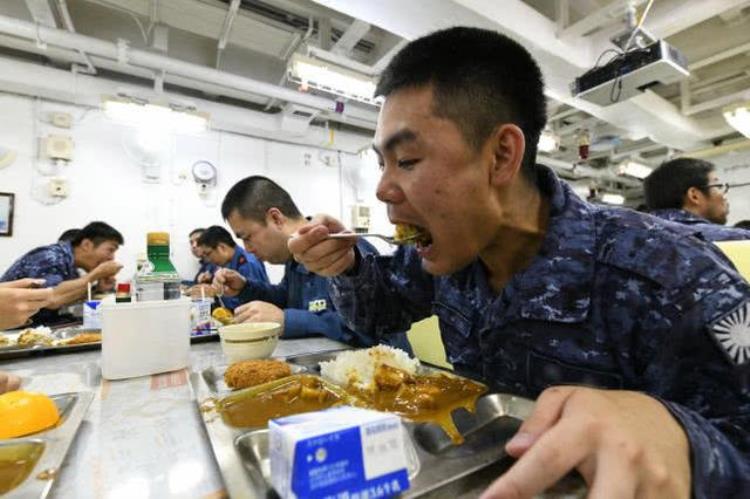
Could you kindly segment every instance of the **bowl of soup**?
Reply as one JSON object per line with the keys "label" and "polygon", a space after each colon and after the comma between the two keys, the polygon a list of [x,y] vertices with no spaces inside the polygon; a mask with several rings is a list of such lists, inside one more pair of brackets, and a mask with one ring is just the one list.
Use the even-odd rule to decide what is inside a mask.
{"label": "bowl of soup", "polygon": [[245,323],[228,325],[218,328],[223,352],[230,362],[235,362],[246,360],[267,358],[271,356],[277,345],[281,331],[281,324],[274,322],[260,322],[256,323]]}

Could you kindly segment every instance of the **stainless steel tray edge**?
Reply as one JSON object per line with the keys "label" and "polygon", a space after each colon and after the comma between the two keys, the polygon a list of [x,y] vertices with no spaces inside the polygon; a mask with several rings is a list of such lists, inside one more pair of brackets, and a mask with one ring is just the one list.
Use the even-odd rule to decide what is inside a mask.
{"label": "stainless steel tray edge", "polygon": [[260,499],[265,497],[265,493],[257,494],[256,489],[265,489],[265,484],[261,487],[253,481],[253,477],[247,473],[241,461],[236,454],[234,440],[243,433],[232,429],[225,425],[216,410],[212,408],[215,398],[200,372],[192,372],[190,378],[190,386],[207,433],[211,446],[225,485],[228,495],[233,498],[248,499]]}
{"label": "stainless steel tray edge", "polygon": [[[93,392],[72,392],[52,395],[52,397],[59,396],[75,396],[75,402],[67,417],[60,426],[48,431],[26,437],[9,440],[19,442],[27,440],[39,440],[44,442],[45,448],[42,455],[27,479],[20,485],[4,497],[9,498],[45,498],[49,493],[56,478],[59,473],[68,450],[74,439],[86,413],[94,397]],[[42,473],[46,474],[47,478],[39,478]]]}

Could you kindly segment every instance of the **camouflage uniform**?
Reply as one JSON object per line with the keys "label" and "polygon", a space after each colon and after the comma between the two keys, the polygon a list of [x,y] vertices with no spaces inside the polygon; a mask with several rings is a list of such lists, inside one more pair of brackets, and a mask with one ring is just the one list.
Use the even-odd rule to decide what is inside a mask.
{"label": "camouflage uniform", "polygon": [[449,359],[459,372],[485,380],[496,390],[534,398],[549,385],[572,384],[641,391],[660,399],[683,426],[691,444],[694,498],[750,497],[750,287],[711,245],[689,236],[677,225],[632,211],[592,205],[581,200],[546,167],[539,167],[539,188],[550,199],[550,225],[540,251],[527,268],[513,276],[498,296],[491,290],[483,265],[477,261],[453,275],[434,277],[422,270],[418,254],[411,248],[402,248],[391,257],[358,256],[354,270],[331,280],[331,294],[336,307],[354,329],[377,336],[405,328],[414,321],[436,313]]}
{"label": "camouflage uniform", "polygon": [[[72,247],[70,242],[58,242],[58,243],[33,249],[17,260],[11,266],[0,278],[0,283],[25,278],[37,278],[45,280],[44,287],[55,287],[64,281],[78,279],[79,275],[76,266]],[[58,321],[59,312],[55,310],[43,309],[33,316],[33,324],[43,324]]]}
{"label": "camouflage uniform", "polygon": [[703,240],[713,242],[718,241],[741,240],[750,240],[750,230],[738,228],[728,227],[712,223],[708,220],[681,209],[661,209],[649,212],[651,215],[677,223],[686,225],[690,227],[690,231]]}
{"label": "camouflage uniform", "polygon": [[[237,297],[240,303],[259,300],[271,303],[284,310],[284,332],[282,338],[289,339],[322,335],[357,347],[368,347],[378,343],[370,336],[360,334],[346,327],[331,301],[328,291],[327,279],[308,271],[305,267],[294,260],[285,263],[285,273],[281,283],[277,285],[256,281],[249,281]],[[384,338],[384,342],[411,353],[411,348],[405,333],[396,333]],[[376,248],[363,239],[359,239],[357,246],[361,254],[377,254]]]}

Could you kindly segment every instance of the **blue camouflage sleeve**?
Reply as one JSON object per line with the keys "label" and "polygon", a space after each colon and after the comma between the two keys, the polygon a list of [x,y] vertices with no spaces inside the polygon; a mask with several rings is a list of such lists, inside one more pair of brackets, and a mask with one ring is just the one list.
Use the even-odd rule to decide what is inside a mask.
{"label": "blue camouflage sleeve", "polygon": [[[609,281],[620,283],[604,291],[598,298],[609,302],[606,321],[609,330],[622,332],[617,350],[622,362],[641,383],[642,389],[662,402],[684,429],[690,443],[693,493],[694,498],[750,497],[750,285],[709,248],[698,251],[686,242],[677,252],[670,251],[666,245],[643,246],[637,253],[628,253],[625,248],[617,248],[606,263],[615,267],[624,264],[652,280],[634,279],[629,274],[609,275]],[[631,255],[634,261],[626,262]]]}
{"label": "blue camouflage sleeve", "polygon": [[37,252],[29,256],[29,261],[25,262],[24,269],[24,274],[22,277],[45,279],[45,287],[56,287],[67,279],[68,270],[68,266],[61,255],[53,251],[48,250]]}
{"label": "blue camouflage sleeve", "polygon": [[693,494],[695,498],[750,497],[750,285],[732,274],[720,273],[700,279],[688,298],[678,327],[687,332],[680,342],[689,350],[682,353],[693,357],[693,365],[683,367],[683,379],[673,389],[677,393],[663,401],[674,417],[680,422],[690,441],[693,478]]}
{"label": "blue camouflage sleeve", "polygon": [[336,308],[350,329],[374,338],[381,338],[385,335],[408,330],[413,322],[423,319],[431,315],[434,290],[433,278],[422,270],[419,257],[413,248],[401,246],[393,256],[364,255],[355,248],[357,263],[354,269],[348,273],[329,280],[329,292]]}

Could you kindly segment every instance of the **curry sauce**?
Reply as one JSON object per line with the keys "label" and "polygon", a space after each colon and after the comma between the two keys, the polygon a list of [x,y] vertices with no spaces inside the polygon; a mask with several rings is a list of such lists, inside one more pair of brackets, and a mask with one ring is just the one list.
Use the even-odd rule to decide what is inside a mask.
{"label": "curry sauce", "polygon": [[425,422],[437,424],[443,428],[454,443],[459,444],[463,442],[463,438],[456,428],[451,415],[454,410],[462,407],[473,413],[478,398],[487,391],[485,386],[468,379],[441,373],[429,375],[410,375],[404,371],[384,364],[378,367],[375,374],[375,386],[364,388],[350,386],[345,389],[357,398],[367,408],[394,413],[415,422]]}
{"label": "curry sauce", "polygon": [[252,388],[230,395],[219,401],[218,408],[224,422],[230,426],[242,428],[266,426],[270,419],[301,413],[321,410],[344,403],[345,394],[339,393],[319,377],[310,375],[294,375],[262,386],[258,389]]}
{"label": "curry sauce", "polygon": [[0,447],[0,495],[9,492],[21,484],[30,474],[44,450],[44,445],[36,442],[23,442]]}

